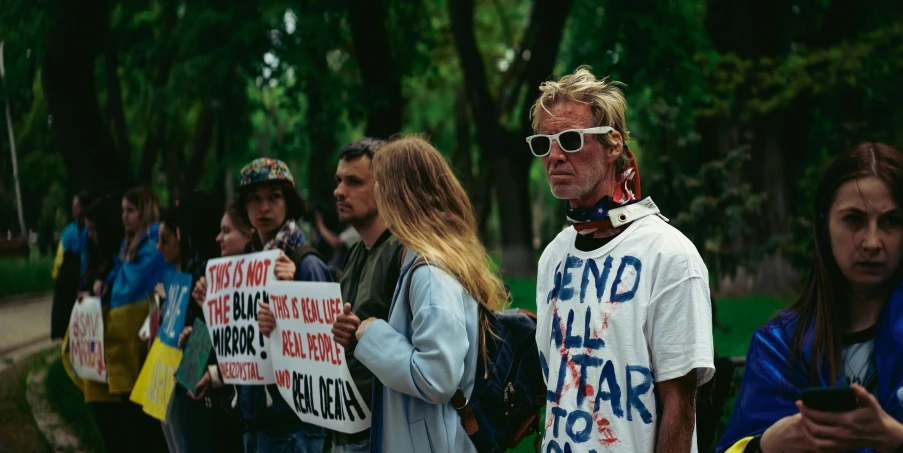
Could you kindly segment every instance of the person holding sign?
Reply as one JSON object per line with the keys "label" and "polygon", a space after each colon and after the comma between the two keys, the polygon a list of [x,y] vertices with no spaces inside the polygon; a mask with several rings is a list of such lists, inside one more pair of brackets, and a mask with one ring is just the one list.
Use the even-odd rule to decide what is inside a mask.
{"label": "person holding sign", "polygon": [[[201,375],[201,379],[185,392],[185,396],[194,400],[204,402],[205,406],[211,408],[210,426],[218,429],[206,431],[210,436],[208,445],[213,452],[244,452],[243,441],[244,424],[240,423],[237,411],[231,406],[237,390],[230,386],[223,387],[215,355],[207,351],[210,360],[198,366],[207,370]],[[215,240],[219,247],[219,254],[223,258],[243,254],[256,232],[247,219],[240,215],[238,205],[242,200],[235,200],[227,209],[220,222],[220,228]],[[184,348],[190,336],[195,335],[208,336],[206,332],[194,333],[192,327],[186,326],[179,338],[179,345]],[[194,306],[200,308],[204,301],[204,295],[196,292],[191,293],[196,303]],[[203,316],[197,316],[196,321],[207,324]],[[190,434],[202,436],[204,431]],[[186,348],[186,354],[190,352],[190,348]],[[200,275],[199,280],[206,279]],[[204,268],[198,270],[203,273]]]}
{"label": "person holding sign", "polygon": [[824,173],[815,191],[813,268],[798,302],[756,331],[750,345],[742,384],[730,422],[716,452],[807,452],[903,452],[903,276],[903,153],[881,143],[863,143],[837,156]]}
{"label": "person holding sign", "polygon": [[77,291],[80,286],[80,280],[87,271],[88,263],[88,229],[85,225],[84,213],[90,202],[87,192],[81,191],[72,199],[72,215],[74,220],[63,229],[52,273],[55,283],[51,315],[51,339],[61,339],[65,334]]}
{"label": "person holding sign", "polygon": [[153,292],[155,284],[161,281],[165,272],[173,268],[156,249],[158,234],[159,203],[156,194],[148,188],[139,187],[127,191],[121,199],[121,221],[126,235],[108,278],[94,282],[94,294],[103,299],[108,308],[104,337],[108,384],[104,386],[88,382],[83,383],[86,402],[94,402],[95,419],[108,452],[133,451],[165,452],[166,446],[159,422],[143,412],[141,407],[129,401],[129,396],[136,381],[147,353],[147,343],[139,338],[138,332],[148,313],[148,294]]}
{"label": "person holding sign", "polygon": [[[357,319],[373,317],[386,320],[400,273],[400,255],[403,249],[397,238],[393,235],[379,215],[374,194],[374,179],[371,167],[374,154],[385,142],[370,138],[365,138],[351,143],[342,148],[335,176],[337,187],[334,192],[340,221],[350,223],[362,239],[349,250],[340,284],[346,314],[337,316],[333,329],[334,338],[346,344],[346,361],[355,385],[368,408],[372,403],[373,373],[353,356],[354,335],[358,325],[348,322],[352,311]],[[350,453],[370,451],[370,433],[368,429],[351,435],[333,431],[333,453]]]}
{"label": "person holding sign", "polygon": [[[218,227],[217,219],[221,204],[216,198],[200,193],[192,193],[178,200],[176,207],[169,210],[164,216],[159,229],[158,249],[168,263],[174,264],[178,272],[185,272],[195,279],[204,273],[207,260],[218,257],[219,251],[215,238]],[[211,411],[203,401],[194,400],[186,394],[187,390],[175,383],[163,426],[164,434],[171,451],[201,452],[215,450],[215,437],[211,435]],[[186,326],[193,324],[195,318],[203,318],[203,313],[197,304],[189,303],[181,316],[170,316],[170,320],[182,321],[175,325],[160,324],[161,338],[178,337]],[[165,313],[170,313],[170,304],[177,303],[182,298],[180,294],[164,294],[166,305]]]}
{"label": "person holding sign", "polygon": [[[403,138],[387,144],[374,155],[372,166],[375,183],[375,197],[380,217],[407,250],[401,273],[400,285],[409,285],[411,293],[396,291],[387,320],[369,317],[362,322],[352,313],[347,321],[356,324],[354,356],[375,375],[371,431],[371,452],[476,452],[450,400],[459,387],[469,399],[473,390],[478,357],[486,335],[492,335],[482,327],[487,325],[479,306],[495,311],[506,298],[506,292],[499,277],[488,267],[490,260],[478,237],[473,209],[465,192],[448,163],[432,145],[420,138]],[[408,272],[420,257],[429,264]],[[338,334],[335,339],[346,348],[351,342]]]}
{"label": "person holding sign", "polygon": [[[304,201],[296,189],[293,177],[286,164],[280,160],[269,158],[258,158],[241,169],[239,190],[240,207],[257,233],[245,252],[255,252],[267,250],[281,250],[280,256],[274,265],[275,276],[281,280],[312,281],[331,282],[332,277],[328,267],[316,253],[310,253],[305,247],[305,236],[296,221],[304,213]],[[238,403],[243,421],[247,427],[245,435],[245,451],[262,453],[282,451],[290,445],[291,451],[310,452],[322,452],[325,439],[325,431],[321,427],[301,422],[283,399],[279,397],[279,391],[275,384],[254,386],[248,385],[238,386]],[[261,302],[258,323],[260,331],[267,336],[275,326],[275,319],[267,304]],[[201,279],[203,290],[201,300],[206,292],[206,279]]]}
{"label": "person holding sign", "polygon": [[615,82],[596,78],[587,67],[582,67],[557,81],[544,82],[531,111],[535,135],[526,138],[531,153],[542,160],[553,196],[567,201],[566,210],[571,226],[562,232],[546,247],[539,261],[537,279],[537,327],[536,338],[548,390],[542,451],[584,453],[614,449],[642,453],[695,452],[695,390],[714,375],[713,345],[708,271],[692,242],[668,224],[650,198],[640,198],[640,180],[636,162],[627,146],[629,135],[625,118],[626,100]]}

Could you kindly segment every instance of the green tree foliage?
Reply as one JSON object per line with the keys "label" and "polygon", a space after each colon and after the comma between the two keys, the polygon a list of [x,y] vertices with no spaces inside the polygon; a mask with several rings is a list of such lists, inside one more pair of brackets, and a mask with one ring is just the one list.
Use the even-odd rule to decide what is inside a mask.
{"label": "green tree foliage", "polygon": [[[8,0],[0,10],[0,39],[5,42],[7,76],[1,90],[9,100],[18,143],[26,223],[50,238],[66,220],[71,193],[91,185],[110,187],[134,182],[153,185],[167,204],[197,188],[230,195],[239,166],[262,154],[287,160],[313,206],[331,210],[332,174],[338,147],[365,134],[424,133],[449,157],[472,199],[489,245],[502,253],[502,269],[518,273],[524,250],[537,252],[563,225],[562,203],[550,196],[539,161],[530,157],[522,139],[529,131],[526,113],[540,81],[565,75],[583,64],[626,85],[631,146],[640,162],[644,190],[703,253],[715,279],[774,253],[806,270],[811,196],[823,165],[844,148],[867,139],[902,145],[899,73],[903,67],[903,7],[892,2],[839,0],[636,1],[464,0],[259,0],[255,1],[87,0],[78,9],[58,0]],[[0,222],[8,229],[17,229],[8,141],[5,134],[0,146]],[[77,50],[61,56],[58,47]]]}

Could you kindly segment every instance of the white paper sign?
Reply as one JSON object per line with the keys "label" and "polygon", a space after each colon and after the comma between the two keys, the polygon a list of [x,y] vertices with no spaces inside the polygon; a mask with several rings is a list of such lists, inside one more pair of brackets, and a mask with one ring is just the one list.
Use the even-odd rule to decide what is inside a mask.
{"label": "white paper sign", "polygon": [[270,307],[276,319],[276,328],[271,335],[270,347],[277,384],[281,395],[302,421],[345,433],[356,433],[369,428],[371,420],[370,411],[357,389],[349,372],[343,347],[333,341],[331,330],[336,316],[341,313],[343,305],[340,287],[337,283],[303,282],[279,282],[270,286]]}
{"label": "white paper sign", "polygon": [[274,266],[280,252],[275,250],[209,260],[206,271],[207,295],[203,310],[223,381],[227,384],[252,385],[274,384],[275,380],[268,346],[269,340],[259,332],[257,320],[258,302],[269,302],[270,286],[277,281],[274,272]]}
{"label": "white paper sign", "polygon": [[79,301],[75,302],[72,312],[69,327],[69,337],[70,359],[73,371],[79,378],[103,383],[107,383],[107,373],[104,356],[104,330],[101,300],[95,297],[86,297]]}

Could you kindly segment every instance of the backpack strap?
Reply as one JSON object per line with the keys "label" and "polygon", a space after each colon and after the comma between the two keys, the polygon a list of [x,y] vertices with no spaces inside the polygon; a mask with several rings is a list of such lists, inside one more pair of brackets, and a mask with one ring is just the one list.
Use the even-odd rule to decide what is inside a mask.
{"label": "backpack strap", "polygon": [[309,255],[313,255],[320,259],[327,268],[331,277],[333,282],[340,282],[342,275],[342,271],[328,264],[323,255],[314,247],[306,243],[305,244],[294,248],[290,257],[297,266],[300,267],[301,261]]}
{"label": "backpack strap", "polygon": [[[469,401],[465,396],[462,389],[458,388],[450,401],[456,411],[460,417],[464,428],[468,436],[474,435],[479,429],[477,421]],[[423,257],[419,257],[414,262],[409,269],[408,274],[410,274],[405,285],[405,294],[407,301],[407,306],[410,319],[413,320],[412,306],[410,299],[410,289],[414,270],[418,267],[430,265]]]}
{"label": "backpack strap", "polygon": [[452,398],[451,403],[461,419],[462,424],[468,436],[472,436],[479,431],[479,427],[471,406],[469,401],[465,396],[462,390],[458,388]]}
{"label": "backpack strap", "polygon": [[303,245],[299,246],[292,249],[291,258],[296,265],[300,265],[301,260],[308,255],[312,254],[316,256],[326,263],[323,257],[319,252],[319,251],[310,245],[306,243]]}

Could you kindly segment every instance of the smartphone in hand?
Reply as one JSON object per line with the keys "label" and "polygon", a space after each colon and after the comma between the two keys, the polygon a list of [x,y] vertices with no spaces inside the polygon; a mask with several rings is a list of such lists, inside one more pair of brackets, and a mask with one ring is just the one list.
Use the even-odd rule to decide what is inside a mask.
{"label": "smartphone in hand", "polygon": [[847,386],[838,386],[836,387],[811,387],[803,389],[802,394],[802,400],[805,406],[811,409],[827,412],[845,412],[853,410],[859,407],[859,402],[858,398],[852,389]]}

